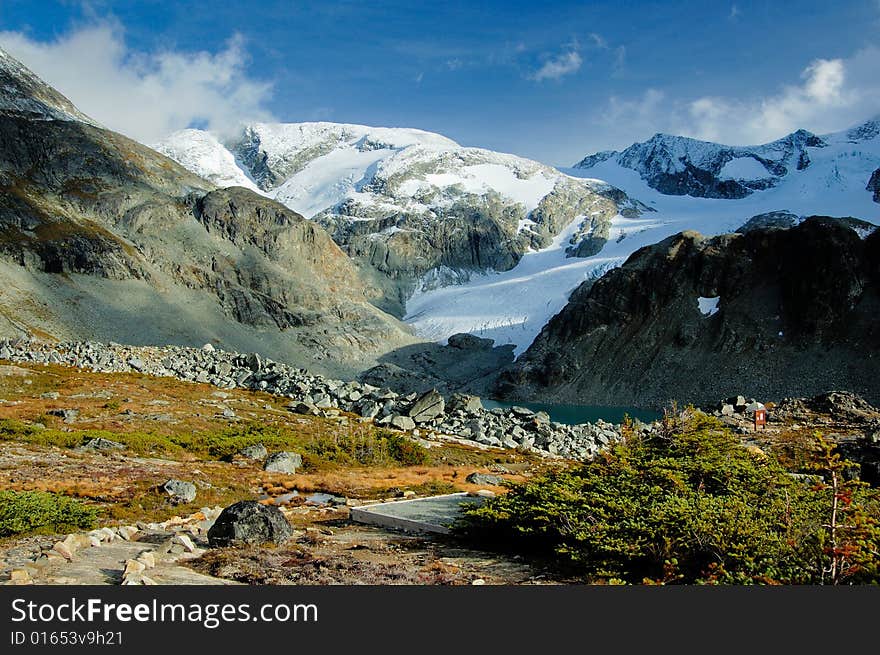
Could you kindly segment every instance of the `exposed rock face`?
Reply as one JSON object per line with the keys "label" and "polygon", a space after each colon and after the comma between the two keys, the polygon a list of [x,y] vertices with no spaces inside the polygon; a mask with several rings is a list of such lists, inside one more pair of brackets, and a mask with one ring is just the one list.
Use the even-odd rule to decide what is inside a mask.
{"label": "exposed rock face", "polygon": [[760,214],[753,216],[735,231],[739,233],[745,233],[757,229],[777,228],[782,229],[793,227],[800,221],[797,215],[787,211],[775,211]]}
{"label": "exposed rock face", "polygon": [[320,227],[284,206],[240,187],[220,190],[164,156],[122,136],[96,126],[74,108],[72,104],[7,55],[0,54],[0,305],[16,307],[14,314],[0,318],[0,334],[7,336],[30,330],[64,338],[101,338],[139,343],[179,341],[189,344],[212,341],[246,350],[261,342],[264,352],[333,369],[359,370],[381,353],[413,341],[404,327],[369,303],[381,292],[363,282],[356,267]]}
{"label": "exposed rock face", "polygon": [[241,501],[224,509],[208,532],[208,542],[213,547],[220,547],[250,544],[261,544],[270,543],[281,544],[293,535],[293,531],[288,521],[277,507],[263,505],[255,501]]}
{"label": "exposed rock face", "polygon": [[362,381],[376,386],[387,387],[406,393],[423,393],[433,388],[445,394],[457,392],[484,394],[492,388],[499,372],[514,362],[513,345],[493,346],[495,341],[466,334],[456,334],[449,337],[447,345],[429,344],[417,344],[400,349],[381,358],[380,364],[364,372],[360,377]]}
{"label": "exposed rock face", "polygon": [[873,172],[866,188],[868,190],[873,192],[873,201],[880,203],[880,168],[879,168]]}
{"label": "exposed rock face", "polygon": [[660,406],[671,399],[708,404],[733,387],[767,399],[818,393],[829,388],[852,389],[876,404],[880,398],[880,384],[876,375],[880,345],[880,231],[863,238],[845,222],[814,217],[792,229],[755,229],[746,233],[706,238],[694,232],[681,233],[633,254],[622,267],[576,289],[564,310],[551,320],[530,348],[503,377],[498,390],[507,397],[590,404]]}

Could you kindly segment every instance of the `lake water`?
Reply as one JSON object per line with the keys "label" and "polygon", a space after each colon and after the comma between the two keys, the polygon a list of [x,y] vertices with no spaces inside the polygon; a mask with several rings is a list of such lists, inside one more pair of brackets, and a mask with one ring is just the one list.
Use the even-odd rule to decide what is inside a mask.
{"label": "lake water", "polygon": [[629,407],[570,405],[523,402],[509,403],[486,399],[480,399],[485,409],[502,408],[508,408],[514,406],[525,407],[534,411],[543,411],[549,414],[552,421],[566,424],[593,423],[600,419],[616,424],[620,423],[625,415],[645,422],[649,422],[661,418],[661,413],[654,411]]}

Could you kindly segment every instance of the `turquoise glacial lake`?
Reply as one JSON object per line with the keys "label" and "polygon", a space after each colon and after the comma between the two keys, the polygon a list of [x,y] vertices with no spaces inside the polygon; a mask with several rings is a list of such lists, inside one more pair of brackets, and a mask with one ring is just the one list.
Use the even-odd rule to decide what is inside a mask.
{"label": "turquoise glacial lake", "polygon": [[612,423],[620,424],[625,415],[646,422],[650,422],[661,417],[660,412],[630,407],[551,404],[543,403],[521,402],[509,403],[486,399],[480,399],[485,409],[502,408],[508,408],[514,406],[526,407],[536,412],[541,411],[548,413],[553,421],[565,424],[576,424],[588,422],[594,423],[599,419]]}

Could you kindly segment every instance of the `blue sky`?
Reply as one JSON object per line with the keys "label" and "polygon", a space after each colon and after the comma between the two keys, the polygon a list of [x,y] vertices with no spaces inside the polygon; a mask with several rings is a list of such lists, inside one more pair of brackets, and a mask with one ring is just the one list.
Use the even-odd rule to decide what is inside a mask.
{"label": "blue sky", "polygon": [[802,126],[819,132],[840,129],[880,113],[880,0],[777,2],[430,2],[205,2],[200,0],[104,2],[1,0],[0,44],[109,126],[149,143],[170,130],[194,124],[225,132],[239,120],[322,120],[420,128],[445,134],[463,144],[508,151],[564,166],[595,150],[623,147],[661,130],[734,143],[762,142]]}

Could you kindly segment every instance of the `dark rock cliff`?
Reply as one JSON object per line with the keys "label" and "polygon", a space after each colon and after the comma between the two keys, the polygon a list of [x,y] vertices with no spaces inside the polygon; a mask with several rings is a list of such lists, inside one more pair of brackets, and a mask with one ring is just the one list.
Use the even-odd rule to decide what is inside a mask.
{"label": "dark rock cliff", "polygon": [[770,400],[785,396],[814,394],[832,388],[849,389],[876,403],[880,400],[880,253],[880,230],[863,239],[846,223],[816,216],[791,229],[753,229],[745,233],[706,238],[694,232],[684,232],[634,253],[623,266],[574,291],[567,306],[550,321],[536,340],[499,382],[498,391],[503,397],[583,404],[659,406],[673,398],[683,402],[708,403],[735,392]]}
{"label": "dark rock cliff", "polygon": [[873,198],[874,202],[880,203],[880,169],[876,169],[870,178],[866,189],[873,192]]}

